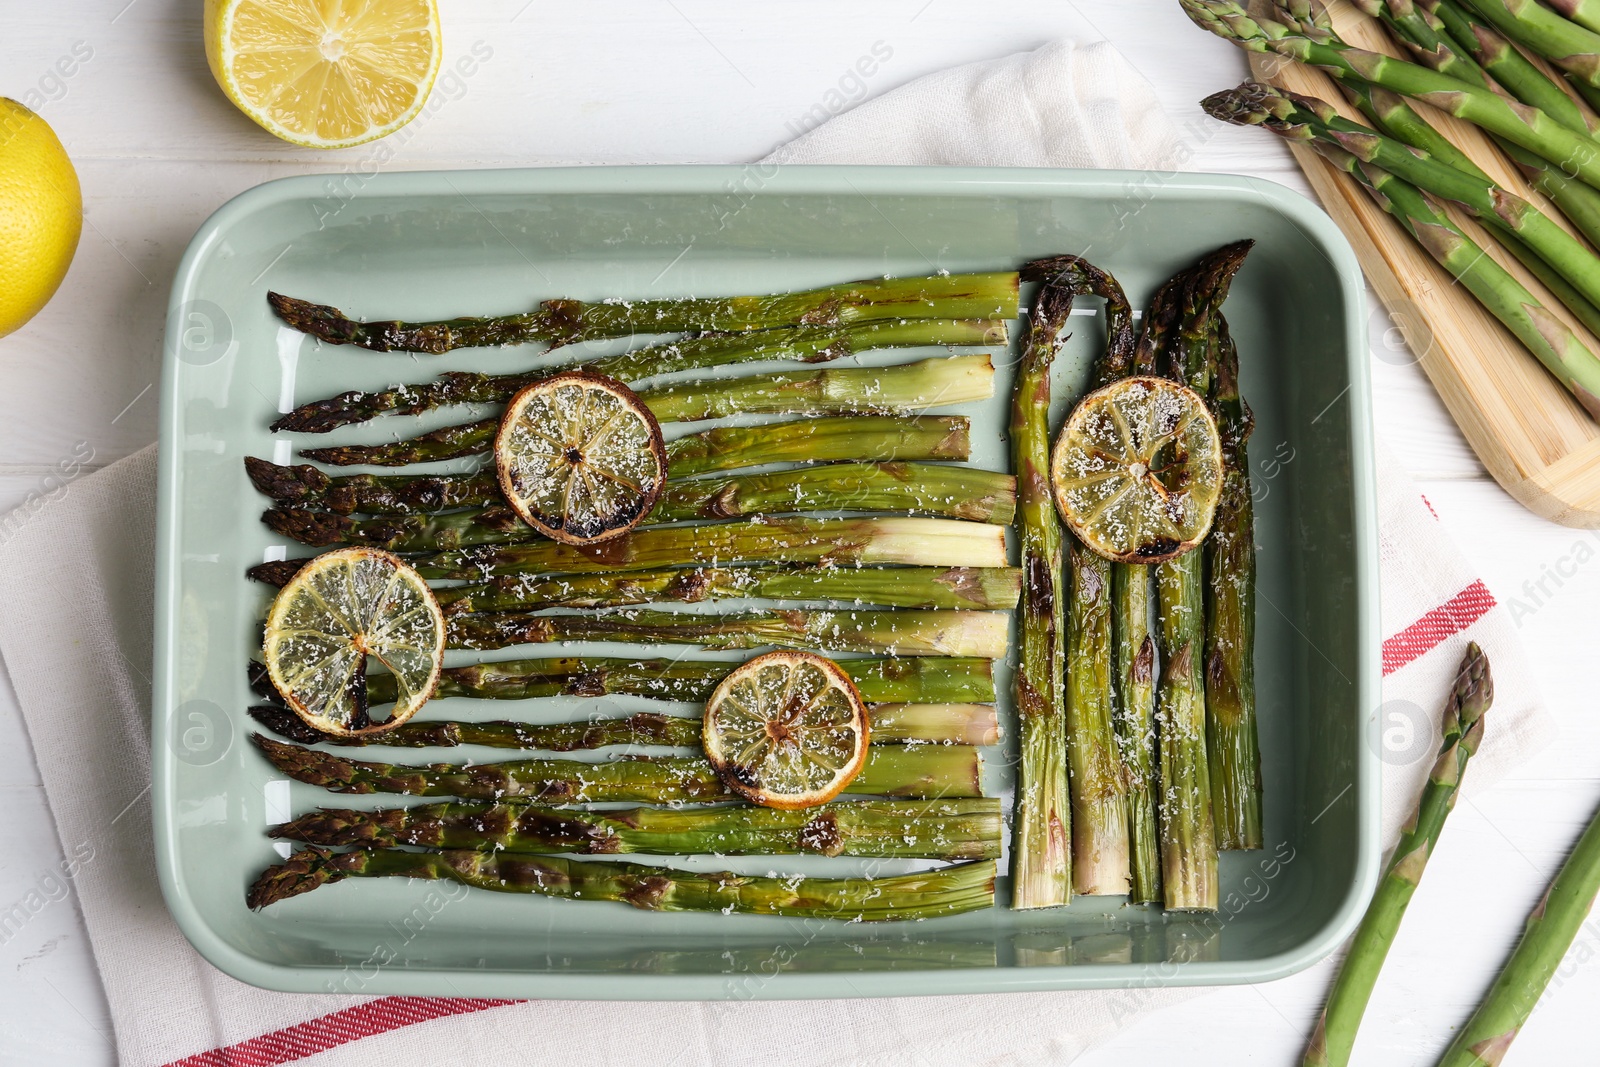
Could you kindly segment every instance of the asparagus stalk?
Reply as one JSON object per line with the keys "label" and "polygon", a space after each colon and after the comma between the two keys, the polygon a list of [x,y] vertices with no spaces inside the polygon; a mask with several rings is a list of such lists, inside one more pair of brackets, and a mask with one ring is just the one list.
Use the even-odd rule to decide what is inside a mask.
{"label": "asparagus stalk", "polygon": [[[522,797],[562,804],[622,801],[649,803],[709,802],[734,799],[707,760],[690,757],[629,757],[595,763],[564,759],[535,758],[483,764],[410,766],[362,762],[253,735],[251,739],[277,769],[292,779],[341,793],[389,793],[488,800]],[[956,798],[981,796],[981,767],[976,747],[924,745],[871,745],[865,767],[844,791],[856,795],[878,795],[906,798]]]}
{"label": "asparagus stalk", "polygon": [[798,517],[748,520],[711,525],[644,528],[595,545],[570,546],[553,542],[477,547],[417,556],[411,563],[426,579],[479,580],[513,574],[604,573],[662,567],[767,562],[803,563],[836,566],[883,564],[1000,567],[1006,566],[1004,530],[990,525],[953,520],[924,518],[815,519]]}
{"label": "asparagus stalk", "polygon": [[1156,605],[1148,566],[1119,564],[1112,567],[1114,628],[1116,645],[1115,679],[1118,702],[1117,738],[1127,792],[1129,837],[1130,884],[1130,903],[1160,903],[1163,899],[1161,880],[1161,852],[1158,818],[1160,785],[1157,768],[1155,706],[1155,644],[1149,621]]}
{"label": "asparagus stalk", "polygon": [[590,339],[698,331],[737,332],[787,326],[835,326],[910,318],[1011,319],[1017,314],[1018,278],[1009,272],[868,280],[779,295],[592,303],[569,299],[547,300],[531,313],[492,317],[467,317],[432,322],[352,321],[337,309],[269,292],[268,300],[276,314],[291,326],[330,344],[352,344],[378,351],[400,350],[439,354],[461,347],[494,346],[535,342],[554,347]]}
{"label": "asparagus stalk", "polygon": [[[966,460],[970,453],[970,421],[964,416],[856,416],[807,419],[755,427],[722,427],[679,438],[668,444],[669,467],[675,478],[783,462]],[[309,464],[286,466],[247,456],[244,463],[253,486],[282,506],[303,505],[344,514],[355,512],[385,515],[422,513],[505,502],[493,469],[466,475],[354,475],[334,477]]]}
{"label": "asparagus stalk", "polygon": [[1565,127],[1584,134],[1592,133],[1579,106],[1558,86],[1493,28],[1448,0],[1375,0],[1358,0],[1357,4],[1365,13],[1381,19],[1408,44],[1423,64],[1452,77],[1489,88],[1497,84],[1521,102],[1540,109]]}
{"label": "asparagus stalk", "polygon": [[[736,664],[725,660],[661,659],[639,660],[599,657],[557,657],[483,662],[444,668],[434,696],[506,700],[519,700],[557,696],[625,695],[663,700],[703,702]],[[996,700],[991,660],[983,658],[943,657],[887,658],[848,658],[838,662],[866,701],[905,703],[982,703]],[[368,696],[374,704],[390,703],[397,699],[392,675],[377,673],[367,675]],[[249,676],[253,690],[272,699],[277,695],[260,664],[251,664]]]}
{"label": "asparagus stalk", "polygon": [[[942,357],[890,367],[836,369],[679,383],[641,392],[639,398],[661,422],[698,421],[742,414],[863,415],[905,413],[985,399],[993,395],[993,365],[989,355]],[[458,458],[486,452],[491,448],[499,419],[489,418],[438,429],[406,440],[375,445],[333,446],[301,450],[302,456],[336,466],[355,465],[396,466]]]}
{"label": "asparagus stalk", "polygon": [[1029,333],[1015,380],[1010,429],[1013,464],[1018,480],[1017,529],[1024,580],[1019,623],[1019,653],[1014,678],[1020,757],[1017,770],[1012,861],[1012,906],[1019,910],[1065,905],[1071,899],[1071,809],[1065,743],[1064,591],[1062,587],[1062,533],[1049,484],[1049,435],[1050,371],[1073,300],[1070,287],[1051,279],[1042,286],[1031,311]]}
{"label": "asparagus stalk", "polygon": [[1346,45],[1327,29],[1289,19],[1288,24],[1265,18],[1253,19],[1236,0],[1181,0],[1185,12],[1201,27],[1250,51],[1273,52],[1320,68],[1340,80],[1368,82],[1427,103],[1516,143],[1591,185],[1600,187],[1600,157],[1591,138],[1566,127],[1540,110],[1507,99],[1490,90],[1419,65]]}
{"label": "asparagus stalk", "polygon": [[[1424,787],[1418,806],[1405,827],[1332,988],[1303,1060],[1304,1067],[1337,1067],[1348,1064],[1360,1021],[1390,946],[1456,798],[1465,767],[1481,741],[1484,729],[1482,717],[1493,702],[1493,683],[1488,662],[1476,644],[1469,644],[1443,712],[1441,749]],[[1498,1057],[1483,1060],[1498,1064]]]}
{"label": "asparagus stalk", "polygon": [[[540,724],[517,721],[412,720],[377,734],[349,737],[323,733],[282,705],[265,705],[250,708],[252,718],[278,735],[301,744],[330,744],[342,746],[453,747],[463,745],[565,752],[623,746],[699,747],[702,740],[702,719],[647,712],[575,722]],[[974,703],[946,704],[885,703],[868,705],[872,743],[922,742],[986,746],[998,742],[999,730],[994,706]]]}
{"label": "asparagus stalk", "polygon": [[1439,1062],[1439,1067],[1496,1067],[1526,1023],[1590,913],[1600,889],[1600,818],[1596,818],[1586,829],[1542,899],[1527,920],[1521,940],[1478,1008],[1461,1029]]}
{"label": "asparagus stalk", "polygon": [[807,647],[832,652],[876,653],[898,656],[967,656],[997,659],[1006,656],[1008,628],[1007,616],[999,612],[926,610],[840,611],[787,609],[718,614],[630,609],[616,612],[550,615],[522,612],[454,615],[447,620],[447,648],[496,649],[517,645],[573,641],[692,644],[711,650],[752,649],[766,646]]}
{"label": "asparagus stalk", "polygon": [[268,830],[271,837],[324,846],[392,847],[402,845],[526,854],[772,854],[819,853],[825,855],[947,859],[993,859],[999,857],[1002,825],[999,799],[979,798],[962,800],[900,801],[860,800],[789,812],[747,805],[703,807],[676,810],[648,807],[595,811],[552,808],[521,803],[435,803],[370,811],[324,808]]}
{"label": "asparagus stalk", "polygon": [[[823,362],[871,349],[940,345],[985,346],[1006,344],[1006,323],[990,320],[909,319],[838,326],[797,326],[738,335],[709,335],[646,347],[585,362],[581,367],[628,383],[681,370],[707,368],[757,360]],[[524,387],[554,372],[550,367],[513,374],[445,373],[433,382],[398,386],[375,392],[351,391],[300,406],[271,424],[274,431],[321,433],[386,414],[415,414],[457,404],[503,404]]]}
{"label": "asparagus stalk", "polygon": [[1526,289],[1429,202],[1421,191],[1386,171],[1360,162],[1344,151],[1326,145],[1318,151],[1359,180],[1380,206],[1399,221],[1434,259],[1452,275],[1534,355],[1567,388],[1592,417],[1600,418],[1600,364],[1582,341]]}
{"label": "asparagus stalk", "polygon": [[1544,58],[1567,75],[1576,84],[1600,88],[1600,34],[1530,0],[1467,0],[1467,6],[1511,40]]}
{"label": "asparagus stalk", "polygon": [[[1015,480],[1011,476],[964,466],[893,463],[836,463],[767,473],[669,481],[645,525],[810,511],[877,511],[930,515],[1008,525],[1014,512]],[[402,552],[432,551],[539,540],[539,536],[506,505],[495,505],[445,513],[355,519],[340,513],[298,508],[273,508],[263,514],[263,522],[274,531],[315,547],[339,544],[367,545]]]}
{"label": "asparagus stalk", "polygon": [[1223,444],[1224,480],[1216,517],[1204,547],[1207,596],[1205,686],[1207,717],[1207,742],[1217,847],[1226,850],[1263,848],[1262,790],[1254,676],[1256,558],[1255,554],[1253,500],[1250,487],[1247,442],[1253,428],[1253,417],[1238,392],[1238,352],[1224,319],[1218,316],[1219,356],[1212,400]]}
{"label": "asparagus stalk", "polygon": [[[1067,565],[1065,721],[1072,820],[1073,890],[1083,895],[1123,895],[1130,891],[1131,836],[1127,788],[1116,730],[1113,636],[1112,564],[1083,545],[1075,536],[1065,537]],[[1025,280],[1037,270],[1071,297],[1090,293],[1107,299],[1108,342],[1092,373],[1095,388],[1126,375],[1133,362],[1135,343],[1130,306],[1119,284],[1107,274],[1079,257],[1065,256],[1023,268]]]}
{"label": "asparagus stalk", "polygon": [[799,566],[760,565],[745,567],[704,567],[565,576],[515,575],[486,582],[435,589],[435,595],[447,614],[534,610],[553,607],[613,607],[661,601],[697,602],[727,598],[815,601],[889,607],[1008,610],[1015,607],[1020,593],[1021,571],[1016,568],[897,567],[893,568],[822,568]]}
{"label": "asparagus stalk", "polygon": [[1258,125],[1294,142],[1327,142],[1428,192],[1457,203],[1485,225],[1523,241],[1592,303],[1600,302],[1600,261],[1585,245],[1528,202],[1484,178],[1451,167],[1361,125],[1341,118],[1324,102],[1255,83],[1247,83],[1236,89],[1215,94],[1201,103],[1211,116],[1239,125]]}
{"label": "asparagus stalk", "polygon": [[854,921],[887,921],[931,918],[993,907],[994,862],[980,861],[888,878],[767,877],[695,872],[617,861],[577,860],[556,856],[536,857],[455,850],[438,853],[375,849],[338,853],[312,847],[265,871],[247,893],[247,905],[257,909],[349,877],[398,877],[451,880],[474,888],[575,899],[622,902],[644,910],[731,912]]}
{"label": "asparagus stalk", "polygon": [[[1206,738],[1207,716],[1203,671],[1205,620],[1203,552],[1191,552],[1156,566],[1163,669],[1158,689],[1157,713],[1162,806],[1161,819],[1164,906],[1176,910],[1215,910],[1218,902],[1217,853]],[[1253,242],[1239,242],[1206,256],[1191,270],[1183,292],[1183,312],[1167,343],[1167,374],[1203,395],[1208,395],[1217,357],[1217,320],[1233,276]]]}

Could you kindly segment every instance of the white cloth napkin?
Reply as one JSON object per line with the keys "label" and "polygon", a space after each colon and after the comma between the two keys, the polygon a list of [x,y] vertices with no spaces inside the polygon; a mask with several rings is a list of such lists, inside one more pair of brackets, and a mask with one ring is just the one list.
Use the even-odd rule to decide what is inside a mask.
{"label": "white cloth napkin", "polygon": [[[628,1062],[647,1044],[663,1064],[760,1062],[775,1067],[1063,1064],[1143,1012],[1194,994],[1195,990],[1019,994],[813,1003],[802,1012],[781,1003],[635,1004],[623,1011],[606,1004],[401,997],[304,996],[260,991],[223,976],[194,953],[165,911],[150,848],[149,686],[155,456],[153,447],[73,484],[65,496],[19,521],[14,537],[0,549],[0,650],[19,699],[112,1012],[123,1067],[263,1067],[274,1064],[335,1065],[565,1063],[571,1067]],[[1109,47],[1053,44],[1036,52],[935,74],[840,116],[778,153],[786,161],[990,163],[1108,166],[1167,166],[1176,139],[1146,86]],[[1389,839],[1415,798],[1434,734],[1414,743],[1406,727],[1435,730],[1439,703],[1466,639],[1476,639],[1491,655],[1501,694],[1467,785],[1480,789],[1547,740],[1552,726],[1538,703],[1511,625],[1432,520],[1422,498],[1397,467],[1386,461],[1380,469],[1386,683],[1384,717],[1396,740],[1383,795]]]}

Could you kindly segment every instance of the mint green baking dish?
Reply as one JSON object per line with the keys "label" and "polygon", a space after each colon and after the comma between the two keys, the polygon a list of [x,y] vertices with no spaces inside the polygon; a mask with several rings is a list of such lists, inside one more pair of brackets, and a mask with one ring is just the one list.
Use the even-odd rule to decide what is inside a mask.
{"label": "mint green baking dish", "polygon": [[[598,168],[294,177],[264,184],[223,205],[194,236],[173,285],[163,373],[153,731],[155,844],[167,906],[204,957],[241,981],[279,990],[612,999],[796,998],[1252,982],[1282,977],[1327,955],[1352,929],[1376,879],[1379,849],[1377,560],[1362,278],[1352,251],[1329,219],[1302,197],[1271,183],[1236,177],[1052,170],[755,166]],[[994,911],[916,923],[872,925],[741,916],[647,913],[620,905],[505,896],[398,879],[341,883],[253,914],[243,905],[246,885],[278,856],[263,827],[321,803],[377,805],[381,798],[336,796],[281,780],[250,747],[244,670],[268,593],[241,577],[246,566],[283,555],[286,546],[256,520],[265,504],[243,477],[242,456],[289,459],[291,445],[265,428],[280,409],[341,390],[425,379],[441,370],[525,367],[528,354],[499,349],[429,357],[319,347],[274,320],[264,297],[269,288],[333,303],[358,316],[424,318],[521,310],[548,296],[704,295],[783,290],[872,275],[1004,269],[1044,254],[1078,252],[1117,274],[1138,306],[1159,282],[1206,250],[1247,235],[1258,242],[1227,303],[1254,412],[1260,555],[1259,691],[1268,848],[1223,856],[1223,910],[1215,917],[1180,916],[1092,897],[1049,912]],[[974,463],[1003,469],[1012,352],[999,351],[996,398],[956,410],[973,417]],[[1101,332],[1098,317],[1086,307],[1058,367],[1058,403],[1079,391]],[[791,858],[681,861],[705,868],[856,873],[862,860]],[[602,702],[575,698],[527,703],[516,714],[554,719],[594,710]],[[349,430],[338,440],[380,440],[420,425],[397,418]],[[987,752],[988,785],[1010,789],[1009,749]],[[494,757],[471,749],[404,752],[400,761]],[[451,713],[488,716],[509,711],[456,700]],[[600,654],[651,653],[651,648],[581,647]]]}

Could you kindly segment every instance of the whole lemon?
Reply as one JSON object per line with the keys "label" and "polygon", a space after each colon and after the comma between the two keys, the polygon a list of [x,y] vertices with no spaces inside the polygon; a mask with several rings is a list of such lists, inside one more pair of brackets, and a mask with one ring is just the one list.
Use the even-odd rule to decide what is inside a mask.
{"label": "whole lemon", "polygon": [[78,242],[82,224],[81,191],[75,170],[56,134],[42,118],[18,102],[0,96],[0,338],[16,330],[32,318],[50,299],[66,274]]}

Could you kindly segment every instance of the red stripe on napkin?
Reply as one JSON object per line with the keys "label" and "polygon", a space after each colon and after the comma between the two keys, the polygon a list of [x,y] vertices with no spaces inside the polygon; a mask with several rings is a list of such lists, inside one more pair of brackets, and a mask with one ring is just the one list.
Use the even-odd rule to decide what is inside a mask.
{"label": "red stripe on napkin", "polygon": [[229,1046],[201,1053],[170,1063],[165,1067],[271,1067],[292,1062],[350,1042],[433,1019],[474,1012],[518,1002],[504,999],[389,996],[300,1023]]}
{"label": "red stripe on napkin", "polygon": [[1405,629],[1386,640],[1383,645],[1383,674],[1387,676],[1433,649],[1449,637],[1469,627],[1496,605],[1496,600],[1480,579],[1467,587],[1441,606],[1430,611]]}

